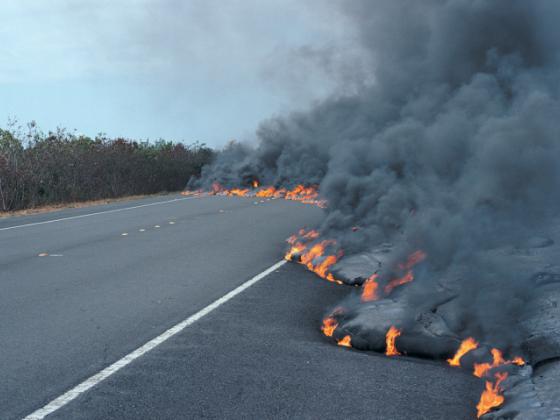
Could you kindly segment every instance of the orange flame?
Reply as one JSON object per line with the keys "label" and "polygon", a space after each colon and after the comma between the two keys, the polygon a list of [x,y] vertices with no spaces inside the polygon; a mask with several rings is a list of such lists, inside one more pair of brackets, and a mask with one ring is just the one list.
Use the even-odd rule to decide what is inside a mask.
{"label": "orange flame", "polygon": [[479,343],[471,337],[463,340],[459,348],[452,359],[446,359],[450,366],[460,366],[460,361],[463,356],[467,353],[477,348]]}
{"label": "orange flame", "polygon": [[[313,204],[323,208],[326,207],[326,201],[319,198],[318,186],[306,186],[299,184],[291,190],[283,188],[278,189],[273,186],[259,188],[261,183],[256,179],[251,182],[252,188],[257,191],[252,191],[248,189],[241,188],[227,189],[217,182],[213,183],[208,193],[214,195],[237,196],[241,197],[252,196],[263,198],[283,198],[289,200],[299,201],[306,204]],[[184,195],[200,195],[204,192],[201,190],[195,191],[185,191],[181,193]]]}
{"label": "orange flame", "polygon": [[489,370],[500,366],[505,365],[514,364],[519,366],[523,366],[526,362],[520,357],[516,357],[511,360],[506,360],[503,358],[503,354],[499,349],[493,348],[491,351],[493,359],[492,363],[486,363],[474,364],[474,370],[473,374],[478,377],[481,378],[486,375]]}
{"label": "orange flame", "polygon": [[396,287],[412,282],[414,279],[414,275],[412,269],[415,265],[423,261],[426,257],[426,253],[420,250],[418,250],[409,255],[405,263],[400,263],[398,266],[399,270],[406,270],[406,272],[403,276],[390,280],[388,284],[385,285],[384,290],[386,295],[390,294]]}
{"label": "orange flame", "polygon": [[499,372],[495,374],[496,381],[494,384],[490,381],[486,381],[485,389],[482,394],[479,402],[476,407],[477,407],[477,417],[479,418],[483,415],[487,413],[492,409],[498,407],[503,404],[505,398],[501,394],[503,390],[500,385],[509,375],[505,372]]}
{"label": "orange flame", "polygon": [[244,189],[234,188],[236,189],[232,189],[225,192],[225,194],[229,196],[233,196],[244,197],[248,195],[249,191],[249,189]]}
{"label": "orange flame", "polygon": [[321,328],[321,329],[325,336],[330,337],[332,337],[333,334],[338,325],[337,321],[333,318],[332,317],[328,317],[323,320],[323,324]]}
{"label": "orange flame", "polygon": [[397,327],[391,326],[386,335],[386,353],[384,353],[388,356],[397,356],[402,354],[397,350],[395,342],[396,338],[401,335],[401,331],[396,328]]}
{"label": "orange flame", "polygon": [[286,240],[291,246],[284,258],[289,261],[292,261],[296,255],[299,255],[299,262],[322,278],[342,285],[342,282],[334,277],[329,269],[342,257],[343,253],[340,249],[336,254],[331,254],[326,252],[327,247],[332,247],[336,246],[336,241],[330,239],[313,242],[319,236],[318,232],[313,230],[306,232],[302,228],[297,235],[293,235]]}
{"label": "orange flame", "polygon": [[408,283],[413,281],[414,277],[412,270],[409,270],[405,275],[399,278],[393,279],[384,287],[385,294],[390,294],[394,288]]}
{"label": "orange flame", "polygon": [[188,191],[182,191],[180,194],[184,196],[198,196],[204,193],[203,192],[203,191],[199,189],[200,190]]}
{"label": "orange flame", "polygon": [[264,198],[268,198],[273,197],[276,190],[274,187],[270,186],[270,187],[263,188],[256,192],[256,196],[259,197]]}
{"label": "orange flame", "polygon": [[364,282],[363,286],[363,290],[361,296],[361,302],[367,302],[379,299],[377,292],[378,287],[377,278],[377,274],[373,274]]}
{"label": "orange flame", "polygon": [[346,335],[340,340],[336,343],[340,346],[347,347],[351,347],[351,337],[350,335]]}
{"label": "orange flame", "polygon": [[333,240],[323,240],[314,244],[308,251],[301,255],[301,260],[302,264],[306,265],[313,261],[316,258],[323,255],[327,246],[337,243]]}
{"label": "orange flame", "polygon": [[284,257],[286,260],[291,261],[294,255],[297,255],[303,252],[306,248],[308,243],[314,239],[318,238],[319,234],[317,231],[313,230],[306,232],[305,229],[300,229],[299,233],[288,237],[287,241],[291,246],[291,247]]}

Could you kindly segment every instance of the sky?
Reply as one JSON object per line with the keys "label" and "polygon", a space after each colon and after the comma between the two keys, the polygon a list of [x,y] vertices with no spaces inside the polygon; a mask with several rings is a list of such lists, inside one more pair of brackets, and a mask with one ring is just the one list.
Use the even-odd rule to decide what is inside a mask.
{"label": "sky", "polygon": [[331,94],[350,89],[352,77],[362,65],[355,35],[347,18],[335,1],[301,0],[3,0],[0,5],[0,128],[15,118],[22,124],[34,120],[44,132],[62,127],[91,136],[102,133],[115,137],[155,140],[161,138],[189,143],[200,141],[216,148],[231,140],[253,141],[258,122],[270,117],[305,108]]}

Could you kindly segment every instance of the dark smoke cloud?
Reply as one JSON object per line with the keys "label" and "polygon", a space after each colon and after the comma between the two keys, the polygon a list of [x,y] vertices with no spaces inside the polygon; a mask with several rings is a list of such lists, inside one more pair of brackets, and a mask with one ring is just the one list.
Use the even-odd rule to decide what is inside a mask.
{"label": "dark smoke cloud", "polygon": [[[402,322],[414,322],[420,312],[436,306],[450,330],[460,337],[471,335],[507,348],[519,344],[520,337],[512,325],[520,316],[535,287],[529,280],[532,268],[515,262],[504,249],[524,246],[533,234],[546,226],[560,210],[559,66],[560,36],[560,3],[552,0],[489,0],[365,1],[346,3],[346,10],[360,30],[362,44],[374,64],[368,77],[374,77],[375,84],[364,84],[360,93],[330,98],[307,112],[267,121],[258,130],[259,143],[255,150],[233,144],[190,186],[207,186],[215,180],[227,186],[246,184],[255,176],[265,183],[288,186],[298,183],[317,183],[329,204],[321,232],[338,240],[348,255],[367,252],[384,242],[392,243],[395,262],[418,248],[428,253],[427,261],[402,298],[408,305]],[[367,321],[368,304],[355,307],[353,324]],[[362,229],[352,233],[352,226]]]}

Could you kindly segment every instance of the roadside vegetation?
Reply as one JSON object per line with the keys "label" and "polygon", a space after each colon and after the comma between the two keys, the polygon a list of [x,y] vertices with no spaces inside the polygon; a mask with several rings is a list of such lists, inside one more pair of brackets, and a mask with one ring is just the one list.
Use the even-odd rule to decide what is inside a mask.
{"label": "roadside vegetation", "polygon": [[118,138],[113,139],[101,134],[93,138],[69,132],[65,129],[44,133],[37,129],[33,122],[24,129],[11,124],[7,129],[0,129],[0,211],[5,212],[58,204],[182,190],[191,176],[200,174],[202,166],[212,160],[214,152],[203,144],[197,143],[189,145],[163,140],[152,142]]}

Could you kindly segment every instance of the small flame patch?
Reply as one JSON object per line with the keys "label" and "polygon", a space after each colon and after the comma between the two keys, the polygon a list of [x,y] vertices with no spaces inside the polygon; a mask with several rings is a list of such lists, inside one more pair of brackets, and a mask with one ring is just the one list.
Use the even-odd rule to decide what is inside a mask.
{"label": "small flame patch", "polygon": [[344,347],[348,347],[348,348],[352,347],[351,344],[351,336],[349,335],[347,335],[337,342],[338,345]]}
{"label": "small flame patch", "polygon": [[459,348],[452,359],[447,359],[448,364],[452,366],[460,366],[460,361],[463,356],[474,349],[478,348],[478,342],[471,337],[467,338],[468,339],[463,340]]}
{"label": "small flame patch", "polygon": [[321,328],[321,329],[324,335],[328,337],[332,337],[335,330],[338,326],[338,322],[333,318],[332,317],[328,317],[323,320],[323,324]]}
{"label": "small flame patch", "polygon": [[386,335],[386,355],[390,357],[394,356],[398,356],[402,354],[397,350],[395,341],[397,337],[401,336],[401,331],[394,326],[391,326]]}
{"label": "small flame patch", "polygon": [[503,390],[501,384],[509,375],[505,372],[499,372],[494,375],[496,380],[493,384],[491,381],[486,381],[485,389],[481,395],[480,401],[477,405],[477,418],[479,418],[483,415],[487,413],[494,408],[501,406],[504,402],[504,398],[502,394]]}

